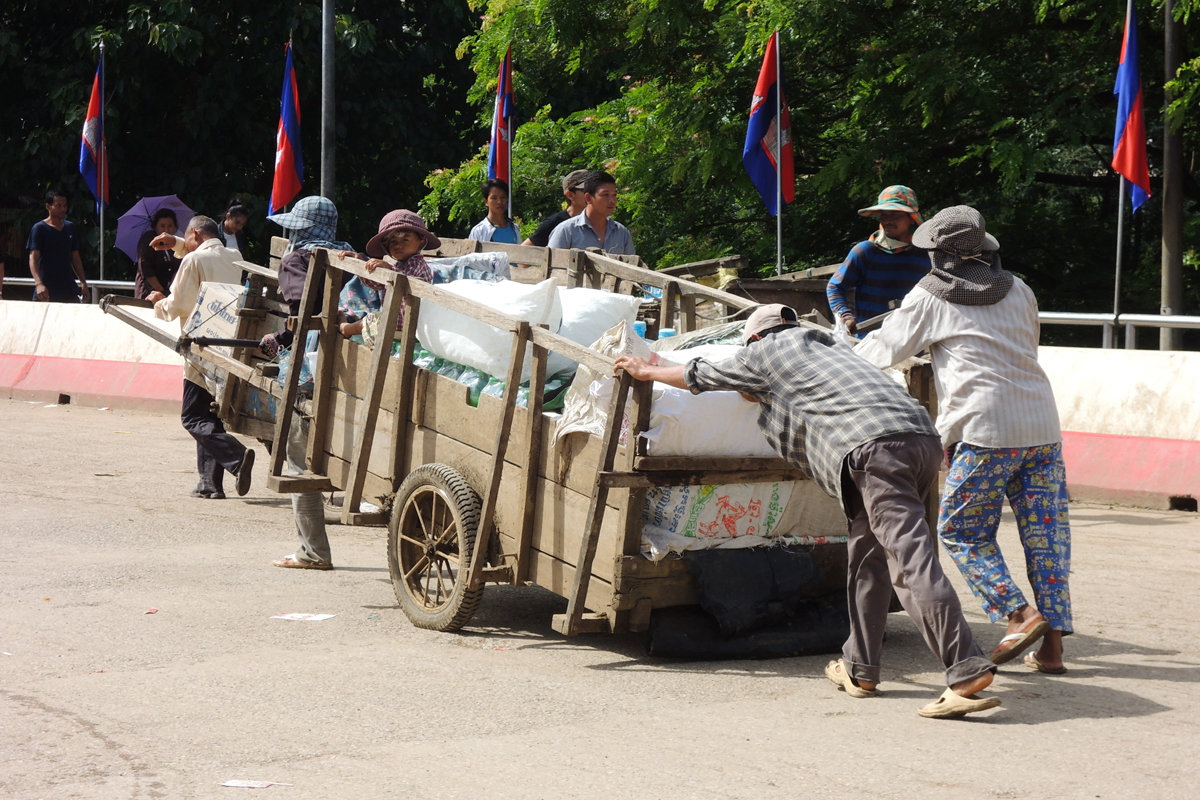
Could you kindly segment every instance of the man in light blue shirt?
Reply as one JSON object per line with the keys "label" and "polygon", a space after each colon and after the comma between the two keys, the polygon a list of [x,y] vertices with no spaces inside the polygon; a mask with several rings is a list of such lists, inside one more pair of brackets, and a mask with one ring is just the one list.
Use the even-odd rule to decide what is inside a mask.
{"label": "man in light blue shirt", "polygon": [[633,255],[635,250],[630,231],[611,217],[617,205],[617,191],[615,179],[608,172],[597,171],[589,174],[584,182],[585,208],[583,212],[559,224],[551,234],[548,243],[549,248],[571,249],[599,248],[607,253]]}

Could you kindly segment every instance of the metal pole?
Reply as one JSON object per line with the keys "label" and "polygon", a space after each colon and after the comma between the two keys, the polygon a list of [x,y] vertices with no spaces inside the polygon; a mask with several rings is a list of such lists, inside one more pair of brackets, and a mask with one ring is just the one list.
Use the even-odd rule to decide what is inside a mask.
{"label": "metal pole", "polygon": [[[1168,119],[1164,116],[1163,156],[1160,314],[1165,315],[1181,314],[1183,310],[1183,248],[1183,176],[1182,137],[1180,132],[1172,130]],[[1174,0],[1166,0],[1164,7],[1164,72],[1166,81],[1173,80],[1180,65],[1182,48],[1181,32],[1173,14]],[[1182,329],[1160,328],[1159,343],[1160,350],[1180,350],[1183,345],[1183,333]],[[1176,97],[1168,89],[1163,104],[1168,107]]]}
{"label": "metal pole", "polygon": [[100,82],[99,133],[98,140],[99,160],[98,171],[99,183],[98,187],[100,196],[99,204],[99,280],[104,281],[105,250],[104,245],[104,220],[107,173],[106,167],[107,157],[107,151],[104,130],[105,108],[104,85],[104,44],[102,40],[99,45],[100,55]]}
{"label": "metal pole", "polygon": [[783,89],[781,71],[781,42],[778,30],[774,34],[776,41],[776,107],[775,111],[776,143],[775,165],[776,179],[776,211],[777,257],[776,272],[777,276],[782,274],[782,178],[781,172],[782,150],[782,101]]}
{"label": "metal pole", "polygon": [[[1126,179],[1122,175],[1119,186],[1119,206],[1115,274],[1113,311],[1114,321],[1117,321],[1119,314],[1119,305],[1123,256]],[[1116,344],[1106,339],[1104,346],[1108,348]]]}
{"label": "metal pole", "polygon": [[320,195],[332,199],[335,185],[335,110],[334,75],[334,9],[333,0],[322,0],[322,77],[321,108],[321,162]]}

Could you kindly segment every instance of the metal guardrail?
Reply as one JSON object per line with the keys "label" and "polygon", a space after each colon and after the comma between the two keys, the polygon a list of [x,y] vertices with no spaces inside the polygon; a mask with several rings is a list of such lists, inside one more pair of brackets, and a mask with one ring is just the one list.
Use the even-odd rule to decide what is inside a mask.
{"label": "metal guardrail", "polygon": [[[133,281],[102,280],[96,280],[88,279],[88,285],[91,296],[90,302],[94,304],[98,302],[101,296],[115,291],[132,295],[135,285]],[[34,278],[18,277],[5,277],[2,282],[4,286],[12,285],[27,286],[31,289],[30,296],[32,298],[32,290],[35,285]]]}
{"label": "metal guardrail", "polygon": [[1136,327],[1143,327],[1186,329],[1200,329],[1200,317],[1175,315],[1091,313],[1049,312],[1039,312],[1039,321],[1043,324],[1078,325],[1085,326],[1103,326],[1103,348],[1112,349],[1115,345],[1115,333],[1118,326],[1124,326],[1125,349],[1136,350]]}

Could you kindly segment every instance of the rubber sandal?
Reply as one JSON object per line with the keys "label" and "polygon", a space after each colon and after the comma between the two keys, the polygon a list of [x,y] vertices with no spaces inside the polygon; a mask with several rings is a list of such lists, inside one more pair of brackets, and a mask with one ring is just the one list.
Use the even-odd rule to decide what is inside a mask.
{"label": "rubber sandal", "polygon": [[991,653],[990,660],[997,665],[1011,661],[1043,636],[1050,628],[1049,623],[1042,619],[1026,630],[1004,636],[998,645]]}
{"label": "rubber sandal", "polygon": [[273,566],[283,568],[298,569],[329,570],[333,569],[333,565],[328,562],[323,562],[303,561],[296,558],[295,554],[291,554],[280,559],[272,562]]}
{"label": "rubber sandal", "polygon": [[1053,675],[1059,675],[1066,674],[1068,670],[1065,666],[1053,667],[1046,666],[1037,658],[1036,653],[1028,653],[1024,659],[1024,663],[1027,668],[1041,673]]}
{"label": "rubber sandal", "polygon": [[938,699],[924,706],[918,710],[920,716],[928,718],[958,718],[973,713],[1001,706],[1001,700],[997,697],[961,696],[948,687]]}
{"label": "rubber sandal", "polygon": [[825,675],[829,680],[852,697],[859,698],[874,697],[878,695],[878,689],[868,689],[856,683],[845,669],[844,662],[840,659],[829,661],[825,669]]}

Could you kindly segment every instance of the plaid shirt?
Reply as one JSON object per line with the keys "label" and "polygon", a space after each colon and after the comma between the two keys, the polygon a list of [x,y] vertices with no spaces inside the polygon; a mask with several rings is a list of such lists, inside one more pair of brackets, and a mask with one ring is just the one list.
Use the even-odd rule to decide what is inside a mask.
{"label": "plaid shirt", "polygon": [[841,473],[843,460],[857,446],[892,435],[907,434],[937,435],[926,411],[892,377],[866,362],[823,330],[796,327],[776,332],[746,346],[733,357],[714,364],[698,357],[686,365],[685,380],[691,391],[736,390],[756,396],[760,404],[759,425],[771,445],[781,456],[813,478],[828,494],[841,500]]}

